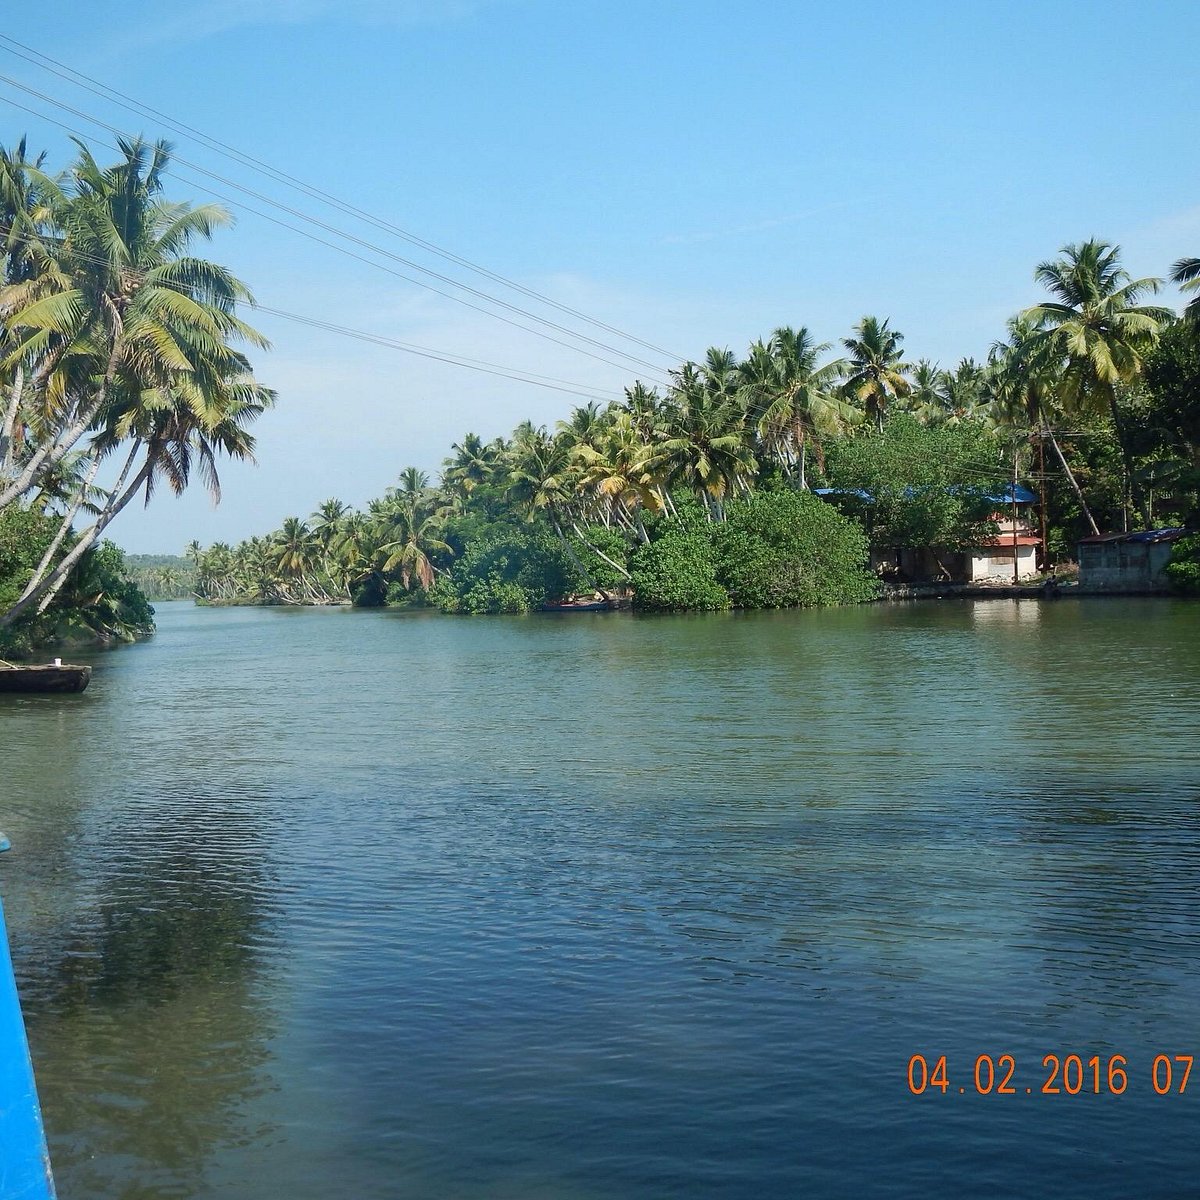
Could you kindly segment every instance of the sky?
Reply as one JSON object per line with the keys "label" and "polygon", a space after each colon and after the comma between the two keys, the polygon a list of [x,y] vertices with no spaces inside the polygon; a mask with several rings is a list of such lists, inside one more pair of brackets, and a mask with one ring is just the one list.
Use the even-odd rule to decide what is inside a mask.
{"label": "sky", "polygon": [[[1175,259],[1200,254],[1199,4],[1187,2],[862,0],[853,6],[696,0],[130,0],[120,5],[64,0],[7,12],[0,33],[143,105],[135,113],[0,46],[0,140],[10,147],[22,133],[60,170],[73,158],[69,130],[85,137],[100,162],[114,159],[114,129],[175,143],[170,198],[226,204],[236,221],[202,250],[245,280],[261,305],[382,338],[500,366],[524,381],[483,373],[258,312],[245,314],[274,344],[252,356],[257,377],[278,392],[278,404],[256,424],[257,465],[222,463],[223,501],[215,507],[198,480],[180,500],[164,492],[125,511],[109,531],[131,553],[179,553],[189,540],[238,542],[335,497],[360,507],[412,464],[433,475],[465,432],[498,437],[526,418],[551,427],[586,396],[613,399],[636,380],[662,381],[670,368],[715,346],[739,352],[780,325],[802,326],[835,345],[865,313],[891,319],[910,359],[983,358],[1011,314],[1041,298],[1032,271],[1065,244],[1096,236],[1119,244],[1132,275],[1165,277]],[[185,125],[378,219],[335,209],[178,128]],[[587,323],[499,282],[496,275],[621,332]],[[486,277],[395,234],[398,229],[494,274]]]}

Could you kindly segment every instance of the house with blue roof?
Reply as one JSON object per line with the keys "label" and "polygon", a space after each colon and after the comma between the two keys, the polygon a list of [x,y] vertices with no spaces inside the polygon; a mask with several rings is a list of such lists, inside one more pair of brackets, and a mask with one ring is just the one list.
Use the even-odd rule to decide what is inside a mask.
{"label": "house with blue roof", "polygon": [[[1033,524],[1033,510],[1039,499],[1034,492],[1019,484],[1009,484],[982,497],[996,506],[992,516],[995,533],[976,544],[958,549],[936,546],[872,547],[871,567],[884,578],[896,582],[936,581],[966,583],[998,582],[1011,583],[1036,575],[1042,540]],[[832,502],[848,500],[852,506],[869,508],[875,497],[862,489],[838,489],[825,487],[814,489],[815,494]]]}

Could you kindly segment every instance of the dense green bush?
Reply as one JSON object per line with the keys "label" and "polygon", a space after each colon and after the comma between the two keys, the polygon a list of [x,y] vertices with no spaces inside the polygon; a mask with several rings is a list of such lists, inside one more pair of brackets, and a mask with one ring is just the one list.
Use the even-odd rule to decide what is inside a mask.
{"label": "dense green bush", "polygon": [[940,547],[964,549],[994,537],[998,526],[992,517],[996,504],[987,497],[1005,485],[1005,472],[995,447],[980,428],[968,425],[925,426],[912,415],[902,414],[888,419],[881,434],[864,434],[835,444],[828,455],[827,472],[831,485],[841,493],[834,500],[843,511],[861,521],[875,547]]}
{"label": "dense green bush", "polygon": [[464,613],[517,613],[530,611],[551,599],[580,590],[584,585],[561,544],[553,534],[536,527],[527,530],[498,524],[467,545],[466,551],[449,572],[438,578],[429,597],[442,611]]}
{"label": "dense green bush", "polygon": [[1200,595],[1200,533],[1187,536],[1174,543],[1171,560],[1164,569],[1173,590],[1186,595]]}
{"label": "dense green bush", "polygon": [[713,610],[731,607],[764,608],[823,605],[870,600],[877,592],[878,584],[867,568],[868,544],[861,527],[809,493],[782,488],[727,503],[724,522],[710,522],[699,504],[681,504],[679,521],[661,520],[651,524],[651,543],[637,548],[630,558],[636,608],[659,611]]}
{"label": "dense green bush", "polygon": [[751,608],[814,606],[862,601],[874,597],[879,587],[874,575],[867,569],[868,543],[860,527],[811,494],[787,490],[761,493],[728,506],[726,523],[714,527],[718,580],[736,606]]}
{"label": "dense green bush", "polygon": [[0,612],[5,611],[18,600],[30,576],[54,536],[55,524],[36,510],[10,505],[0,510]]}
{"label": "dense green bush", "polygon": [[663,518],[649,524],[652,541],[639,547],[629,556],[635,607],[650,611],[716,610],[729,608],[729,595],[717,580],[717,562],[711,526],[698,503],[688,501],[679,503],[679,517],[676,522]]}

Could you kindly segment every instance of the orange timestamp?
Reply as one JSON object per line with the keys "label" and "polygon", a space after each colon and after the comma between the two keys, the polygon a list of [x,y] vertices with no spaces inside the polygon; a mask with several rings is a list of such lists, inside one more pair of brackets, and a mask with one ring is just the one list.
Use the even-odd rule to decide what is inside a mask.
{"label": "orange timestamp", "polygon": [[[1046,1054],[1042,1060],[1042,1071],[1032,1083],[1024,1076],[1020,1079],[1016,1055],[977,1055],[971,1073],[952,1078],[947,1054],[930,1058],[915,1053],[908,1061],[907,1081],[910,1094],[1033,1095],[1125,1094],[1130,1085],[1130,1074],[1140,1075],[1146,1067],[1130,1068],[1126,1055],[1092,1056]],[[1185,1094],[1193,1065],[1194,1055],[1158,1053],[1154,1057],[1147,1073],[1152,1092],[1160,1096]]]}

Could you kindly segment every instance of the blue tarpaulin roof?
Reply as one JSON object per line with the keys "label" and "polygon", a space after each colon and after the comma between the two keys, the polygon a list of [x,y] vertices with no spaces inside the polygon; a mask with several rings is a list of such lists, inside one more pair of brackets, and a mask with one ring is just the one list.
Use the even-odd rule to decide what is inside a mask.
{"label": "blue tarpaulin roof", "polygon": [[[813,489],[815,495],[824,497],[831,496],[853,496],[867,503],[872,503],[874,498],[867,490],[856,488],[843,489],[826,487]],[[998,492],[990,491],[983,493],[984,498],[996,504],[1010,504],[1014,502],[1014,486],[1009,484]],[[1036,494],[1018,483],[1015,488],[1015,502],[1020,503],[1035,503],[1038,499]],[[912,489],[906,489],[911,495]]]}

